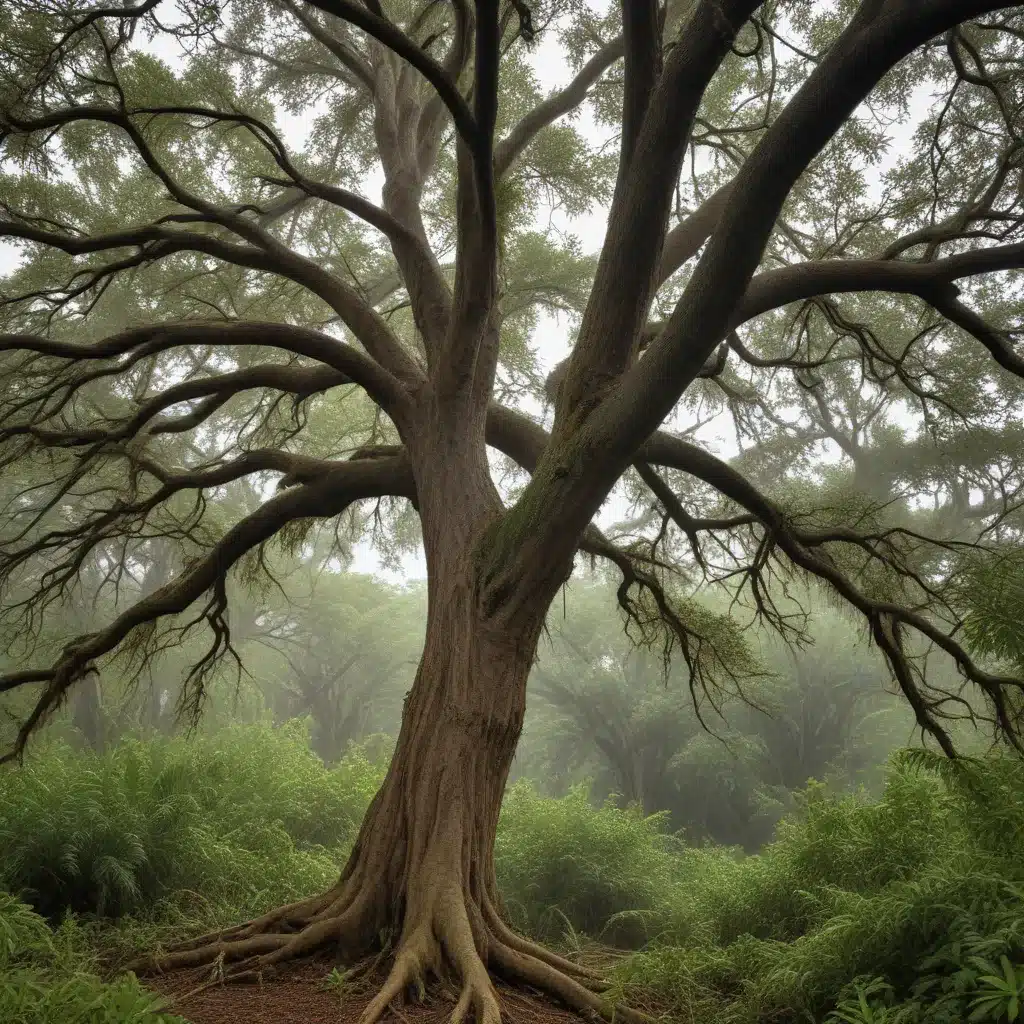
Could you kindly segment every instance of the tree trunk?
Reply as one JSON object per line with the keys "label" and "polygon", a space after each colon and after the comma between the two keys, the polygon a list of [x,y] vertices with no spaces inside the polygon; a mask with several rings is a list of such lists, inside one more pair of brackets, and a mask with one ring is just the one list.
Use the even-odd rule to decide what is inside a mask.
{"label": "tree trunk", "polygon": [[72,723],[81,735],[88,747],[96,753],[102,753],[106,745],[106,730],[98,672],[91,671],[83,679],[78,687],[74,690],[71,702],[72,708]]}
{"label": "tree trunk", "polygon": [[222,955],[225,961],[246,960],[239,978],[330,944],[350,964],[380,948],[382,934],[390,943],[395,955],[389,978],[364,1014],[364,1024],[377,1020],[395,998],[411,987],[421,992],[429,978],[458,977],[463,990],[452,1019],[457,1022],[472,1010],[479,1024],[495,1024],[501,1018],[489,970],[550,991],[572,1006],[603,1013],[594,974],[515,934],[504,920],[494,872],[493,852],[501,800],[524,719],[526,686],[540,627],[509,636],[484,620],[479,611],[476,586],[466,558],[461,575],[432,580],[425,647],[412,690],[406,700],[398,742],[386,779],[370,806],[344,872],[331,892],[275,911],[246,925],[184,944],[167,955],[139,965],[139,969],[170,969],[205,963]]}
{"label": "tree trunk", "polygon": [[328,918],[343,914],[349,923],[335,936],[351,959],[366,953],[384,930],[397,945],[423,943],[428,936],[453,950],[468,942],[477,949],[499,904],[493,867],[493,849],[502,796],[525,714],[526,683],[532,661],[535,637],[523,643],[491,633],[473,614],[474,589],[469,578],[451,582],[431,605],[424,651],[414,684],[406,700],[397,744],[385,781],[369,807],[347,865],[331,896]]}
{"label": "tree trunk", "polygon": [[[548,991],[581,1010],[606,1014],[595,974],[515,934],[503,919],[492,858],[502,797],[524,720],[527,681],[547,608],[542,602],[512,627],[498,624],[483,611],[476,549],[483,532],[502,509],[488,471],[482,435],[476,450],[456,451],[465,438],[453,438],[412,460],[433,474],[416,480],[429,579],[426,643],[412,689],[406,699],[398,741],[385,781],[370,805],[350,858],[336,886],[328,893],[274,911],[245,925],[186,943],[139,966],[164,970],[210,962],[244,960],[232,977],[255,976],[275,964],[329,945],[351,964],[380,947],[383,934],[394,953],[390,975],[363,1015],[362,1024],[373,1024],[409,986],[421,992],[429,977],[457,977],[462,990],[452,1018],[456,1024],[472,1010],[479,1024],[497,1024],[500,1016],[490,970]],[[621,1018],[638,1018],[620,1009]]]}
{"label": "tree trunk", "polygon": [[448,586],[429,614],[425,650],[411,691],[406,700],[398,741],[387,777],[369,809],[340,886],[355,893],[354,902],[365,901],[361,938],[372,939],[382,929],[393,929],[398,949],[408,949],[414,974],[439,969],[446,956],[464,977],[474,959],[488,960],[489,937],[501,918],[492,857],[501,800],[524,719],[526,686],[536,638],[517,638],[493,635],[474,614],[474,588],[466,578]]}

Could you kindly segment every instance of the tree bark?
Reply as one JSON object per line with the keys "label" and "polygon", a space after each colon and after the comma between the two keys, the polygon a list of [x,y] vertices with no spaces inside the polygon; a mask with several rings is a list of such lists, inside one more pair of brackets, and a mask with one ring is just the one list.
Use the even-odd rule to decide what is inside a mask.
{"label": "tree bark", "polygon": [[424,654],[405,708],[396,750],[383,786],[372,803],[339,886],[339,898],[358,908],[348,958],[365,954],[380,931],[391,932],[398,952],[391,980],[377,997],[380,1011],[409,983],[421,984],[427,974],[454,968],[480,1021],[497,1015],[497,1003],[487,975],[494,941],[503,931],[492,858],[500,805],[524,718],[526,685],[536,639],[495,636],[478,617],[473,579],[467,574],[460,579],[437,581],[438,594],[429,615]]}
{"label": "tree bark", "polygon": [[[405,706],[396,749],[382,787],[372,801],[347,864],[337,884],[329,892],[277,910],[247,924],[193,940],[137,965],[137,970],[165,970],[207,963],[240,961],[232,977],[258,976],[279,963],[329,945],[352,964],[388,945],[394,955],[389,976],[363,1015],[362,1024],[373,1024],[409,987],[421,991],[430,978],[458,978],[462,992],[451,1019],[456,1024],[472,1011],[478,1024],[497,1024],[501,1016],[490,972],[544,989],[575,1008],[608,1016],[611,1011],[597,993],[604,988],[595,974],[514,933],[504,919],[494,871],[494,843],[503,794],[523,724],[527,683],[547,608],[539,601],[530,616],[517,616],[514,627],[498,621],[484,603],[479,543],[502,509],[488,469],[483,438],[485,413],[478,414],[479,430],[445,429],[443,410],[435,407],[412,452],[419,507],[428,566],[428,617],[423,655]],[[618,1017],[637,1021],[641,1016],[618,1007]]]}

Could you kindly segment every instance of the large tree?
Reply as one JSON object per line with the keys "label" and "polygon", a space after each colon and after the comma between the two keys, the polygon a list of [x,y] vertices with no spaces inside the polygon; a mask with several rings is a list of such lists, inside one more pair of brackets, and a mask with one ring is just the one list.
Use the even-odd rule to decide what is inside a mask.
{"label": "large tree", "polygon": [[[13,755],[74,687],[114,653],[140,657],[168,630],[206,624],[214,642],[191,679],[198,686],[230,644],[226,579],[233,566],[254,577],[273,538],[300,550],[314,522],[335,523],[373,499],[407,538],[406,508],[417,513],[429,575],[427,636],[390,769],[333,890],[174,951],[164,966],[231,960],[243,976],[328,944],[355,959],[390,934],[395,952],[389,977],[363,1018],[371,1024],[400,992],[430,972],[454,972],[463,986],[453,1019],[498,1020],[491,970],[603,1013],[597,978],[512,932],[503,916],[491,859],[499,806],[523,720],[526,683],[548,609],[580,551],[610,561],[621,574],[620,602],[637,639],[681,652],[697,693],[730,683],[740,663],[729,628],[686,595],[701,580],[719,581],[791,640],[804,629],[774,581],[802,574],[861,617],[922,727],[951,754],[947,717],[982,714],[1020,748],[1021,684],[978,665],[959,640],[963,565],[1019,531],[1020,295],[1024,11],[996,0],[676,0],[626,0],[608,15],[562,0],[391,0],[179,0],[93,8],[76,0],[4,0],[0,6],[0,235],[21,247],[2,294],[2,466],[17,495],[5,504],[0,562],[8,624],[26,641],[73,586],[92,550],[110,552],[112,578],[155,536],[175,542],[185,568],[97,630],[0,679],[0,691],[35,688]],[[548,382],[550,429],[513,405],[536,375],[528,342],[538,307],[579,311],[571,357]],[[596,263],[530,217],[540,191],[571,212],[609,194],[607,233]],[[617,483],[654,507],[655,533],[618,541],[599,532],[593,519]],[[743,453],[730,463],[676,428],[683,411],[732,414]],[[535,33],[560,32],[571,81],[542,97],[524,50]],[[585,104],[617,133],[617,163],[563,121]],[[893,120],[917,121],[908,156],[867,187]],[[214,514],[219,491],[248,476],[262,501],[232,522]],[[933,651],[955,663],[965,688],[933,686],[922,665]],[[530,476],[503,492],[494,480],[489,447]],[[372,168],[383,173],[379,203],[358,188]],[[841,454],[839,468],[821,468],[823,450]]]}

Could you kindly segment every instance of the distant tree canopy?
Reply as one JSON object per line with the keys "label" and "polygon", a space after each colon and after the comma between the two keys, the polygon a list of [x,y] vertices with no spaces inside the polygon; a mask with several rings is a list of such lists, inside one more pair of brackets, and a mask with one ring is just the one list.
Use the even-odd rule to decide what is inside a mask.
{"label": "distant tree canopy", "polygon": [[[0,27],[0,235],[17,259],[0,292],[0,596],[12,663],[0,690],[23,702],[12,757],[56,708],[117,656],[143,673],[153,652],[194,634],[209,641],[193,658],[182,703],[198,709],[207,680],[232,651],[232,588],[266,584],[276,549],[327,560],[370,533],[388,558],[422,540],[428,573],[426,638],[390,767],[336,888],[167,955],[164,966],[238,959],[240,977],[329,943],[352,959],[397,936],[392,974],[363,1017],[372,1024],[405,987],[450,967],[463,984],[454,1020],[498,1021],[491,970],[553,993],[579,1009],[610,1014],[589,972],[513,933],[503,914],[492,863],[497,814],[524,720],[526,684],[549,607],[581,553],[611,565],[633,642],[681,663],[698,704],[737,693],[754,666],[743,613],[792,644],[810,639],[807,604],[834,601],[859,617],[923,731],[954,755],[950,720],[977,719],[1022,751],[1022,682],[970,653],[1013,654],[978,604],[979,582],[1021,538],[1024,10],[991,0],[628,0],[605,9],[557,0],[365,0],[147,0],[123,9],[67,0],[2,0]],[[551,218],[607,206],[606,240],[595,256]],[[547,377],[537,353],[552,312],[571,327],[571,356]],[[569,79],[545,96],[529,59],[534,42],[552,46]],[[603,532],[594,521],[613,490],[635,505],[632,522]],[[108,613],[82,629],[62,611],[73,596]],[[585,110],[609,141],[590,141],[577,119]],[[694,595],[718,587],[731,605],[714,607]],[[937,656],[958,674],[930,672]]]}
{"label": "distant tree canopy", "polygon": [[754,850],[770,839],[775,822],[792,804],[792,794],[813,779],[833,781],[841,786],[872,781],[887,753],[908,741],[913,718],[888,684],[884,666],[849,620],[833,612],[814,615],[812,646],[796,651],[763,632],[752,641],[757,669],[742,683],[742,694],[730,694],[715,707],[706,704],[695,710],[683,670],[676,664],[667,677],[657,654],[633,648],[602,582],[571,586],[566,611],[554,610],[549,620],[550,643],[542,642],[538,665],[531,676],[531,702],[514,772],[537,780],[543,791],[560,796],[581,779],[591,779],[593,798],[640,804],[646,813],[669,811],[669,824],[694,840],[709,839]]}

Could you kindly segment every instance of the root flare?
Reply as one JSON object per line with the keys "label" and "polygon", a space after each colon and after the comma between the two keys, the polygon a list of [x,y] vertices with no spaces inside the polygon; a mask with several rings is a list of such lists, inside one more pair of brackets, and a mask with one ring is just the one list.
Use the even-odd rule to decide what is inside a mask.
{"label": "root flare", "polygon": [[[621,1007],[612,1008],[599,994],[608,987],[596,973],[512,932],[487,900],[477,909],[458,886],[447,886],[416,908],[407,907],[406,925],[393,954],[393,962],[384,983],[362,1013],[359,1024],[378,1024],[394,1003],[414,989],[422,997],[429,979],[457,980],[459,994],[449,1024],[464,1024],[471,1016],[477,1024],[500,1024],[501,1012],[490,970],[550,995],[588,1018],[620,1019],[626,1024],[651,1024],[646,1015]],[[371,917],[367,899],[336,893],[291,905],[248,923],[186,942],[133,966],[140,975],[215,964],[217,978],[178,998],[179,1002],[216,984],[257,979],[282,964],[331,945],[354,955],[369,953],[365,933]],[[300,922],[304,922],[294,931],[269,930]]]}

